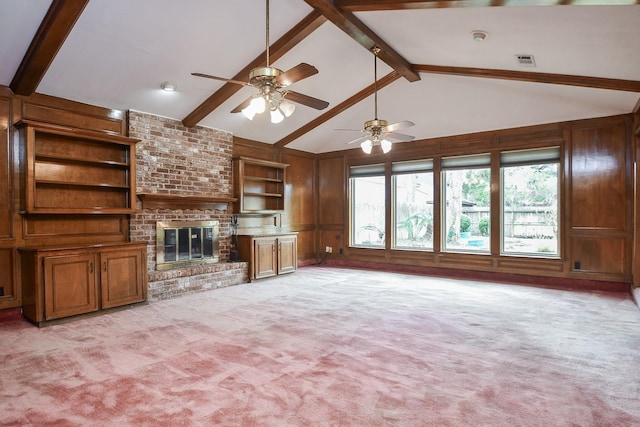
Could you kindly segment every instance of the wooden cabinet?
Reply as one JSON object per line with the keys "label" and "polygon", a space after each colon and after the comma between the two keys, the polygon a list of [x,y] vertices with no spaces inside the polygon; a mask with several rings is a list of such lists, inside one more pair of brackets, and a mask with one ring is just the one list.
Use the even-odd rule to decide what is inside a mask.
{"label": "wooden cabinet", "polygon": [[142,301],[146,300],[146,244],[144,248],[138,247],[129,249],[121,248],[110,248],[102,250],[98,253],[101,268],[100,271],[101,307],[104,309]]}
{"label": "wooden cabinet", "polygon": [[[252,238],[252,244],[250,249],[253,250],[253,256],[249,255],[249,258],[244,256],[244,251],[240,250],[241,259],[249,259],[251,266],[250,267],[252,279],[257,279],[269,277],[277,275],[277,270],[278,266],[277,259],[277,246],[278,242],[275,237]],[[240,248],[242,246],[239,242]]]}
{"label": "wooden cabinet", "polygon": [[277,274],[281,274],[293,272],[297,270],[297,235],[284,235],[278,237],[278,269]]}
{"label": "wooden cabinet", "polygon": [[284,210],[285,206],[285,173],[287,164],[243,157],[233,158],[233,177],[234,193],[238,198],[235,208],[236,213],[253,213],[276,212]]}
{"label": "wooden cabinet", "polygon": [[20,134],[21,151],[20,155],[21,167],[24,172],[21,199],[21,208],[25,213],[56,214],[76,214],[91,213],[124,214],[135,212],[135,146],[136,140],[119,135],[113,135],[30,121],[24,121],[17,124]]}
{"label": "wooden cabinet", "polygon": [[45,257],[41,258],[43,263],[44,306],[45,319],[54,319],[98,310],[98,298],[95,273],[95,258],[93,254],[71,253]]}
{"label": "wooden cabinet", "polygon": [[250,280],[254,280],[293,272],[297,270],[297,235],[292,233],[291,234],[265,235],[242,235],[238,236],[238,251],[241,259],[249,261],[250,264],[249,271]]}
{"label": "wooden cabinet", "polygon": [[80,314],[84,314],[146,300],[147,287],[146,272],[146,243],[123,243],[119,244],[64,248],[20,248],[23,296],[23,313],[26,318],[39,325],[47,321]]}

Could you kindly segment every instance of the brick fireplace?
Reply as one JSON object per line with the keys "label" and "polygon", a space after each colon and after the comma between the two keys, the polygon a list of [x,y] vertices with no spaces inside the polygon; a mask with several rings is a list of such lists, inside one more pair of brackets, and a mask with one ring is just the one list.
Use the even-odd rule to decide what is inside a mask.
{"label": "brick fireplace", "polygon": [[[129,136],[142,140],[136,146],[137,165],[136,184],[138,194],[137,213],[132,215],[130,225],[131,241],[147,241],[149,286],[148,295],[151,300],[170,298],[176,295],[248,282],[248,265],[243,262],[228,262],[231,246],[231,218],[233,138],[231,133],[203,127],[185,128],[179,121],[135,111],[129,111]],[[217,221],[219,262],[197,265],[179,266],[165,270],[157,270],[156,227],[157,222],[193,222],[197,221]]]}

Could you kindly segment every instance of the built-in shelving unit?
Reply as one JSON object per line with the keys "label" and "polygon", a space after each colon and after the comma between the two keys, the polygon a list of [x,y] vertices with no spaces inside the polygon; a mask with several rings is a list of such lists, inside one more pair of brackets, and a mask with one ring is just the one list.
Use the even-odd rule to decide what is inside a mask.
{"label": "built-in shelving unit", "polygon": [[236,157],[234,161],[234,192],[237,196],[236,213],[263,213],[284,211],[285,207],[285,173],[287,164],[244,157]]}
{"label": "built-in shelving unit", "polygon": [[135,211],[135,145],[138,141],[124,136],[101,133],[30,121],[22,121],[17,126],[21,133],[21,159],[25,169],[22,199],[22,211],[29,214],[81,214],[88,213],[127,214]]}

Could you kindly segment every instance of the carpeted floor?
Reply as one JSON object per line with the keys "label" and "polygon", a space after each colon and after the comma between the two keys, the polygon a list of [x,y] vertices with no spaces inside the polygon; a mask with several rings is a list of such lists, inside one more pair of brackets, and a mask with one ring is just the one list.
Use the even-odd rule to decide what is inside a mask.
{"label": "carpeted floor", "polygon": [[25,322],[0,323],[0,425],[125,426],[640,426],[640,311],[628,295],[580,292],[324,267],[306,267],[293,274],[274,279],[189,295],[127,310],[40,329]]}

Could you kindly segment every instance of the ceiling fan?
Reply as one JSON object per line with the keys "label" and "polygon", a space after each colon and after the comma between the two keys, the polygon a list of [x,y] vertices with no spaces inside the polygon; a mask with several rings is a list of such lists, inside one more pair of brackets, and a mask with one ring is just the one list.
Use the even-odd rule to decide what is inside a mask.
{"label": "ceiling fan", "polygon": [[248,82],[224,78],[201,73],[190,73],[194,76],[224,81],[235,84],[255,87],[260,92],[248,98],[230,112],[234,113],[241,112],[248,118],[252,120],[256,114],[262,113],[268,108],[270,112],[272,123],[278,123],[293,113],[295,109],[293,102],[308,106],[315,109],[322,110],[330,104],[325,101],[306,95],[286,89],[289,85],[318,73],[317,68],[306,63],[301,63],[287,71],[283,71],[270,65],[269,48],[269,0],[266,0],[266,66],[253,68],[250,73]]}
{"label": "ceiling fan", "polygon": [[390,124],[385,120],[378,119],[377,104],[377,58],[381,48],[375,47],[371,50],[374,55],[374,119],[364,122],[364,130],[344,129],[335,129],[341,131],[352,131],[366,133],[366,135],[348,142],[347,145],[356,143],[360,143],[362,149],[365,153],[370,154],[374,145],[380,145],[384,153],[390,152],[393,142],[404,142],[413,140],[416,137],[396,132],[396,130],[414,126],[414,123],[410,121],[402,121]]}

